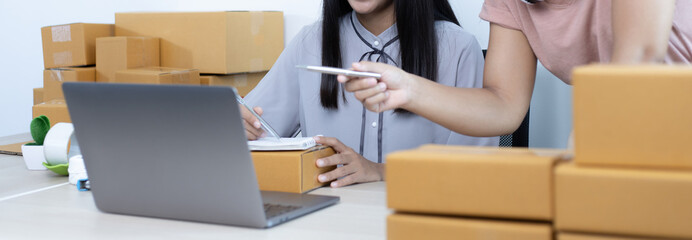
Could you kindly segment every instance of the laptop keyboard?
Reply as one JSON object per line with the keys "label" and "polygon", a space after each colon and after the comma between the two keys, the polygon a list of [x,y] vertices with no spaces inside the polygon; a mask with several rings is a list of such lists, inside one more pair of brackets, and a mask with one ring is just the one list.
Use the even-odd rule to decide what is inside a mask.
{"label": "laptop keyboard", "polygon": [[277,204],[264,203],[264,208],[265,214],[267,218],[271,218],[300,208],[303,206],[301,206],[281,205]]}

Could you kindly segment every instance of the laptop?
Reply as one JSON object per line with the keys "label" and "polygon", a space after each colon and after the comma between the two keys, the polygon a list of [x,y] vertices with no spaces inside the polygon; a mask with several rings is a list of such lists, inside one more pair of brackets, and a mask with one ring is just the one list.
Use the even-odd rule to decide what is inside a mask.
{"label": "laptop", "polygon": [[102,212],[259,228],[267,228],[337,203],[340,197],[278,192],[259,191],[257,180],[237,102],[232,88],[222,87],[171,85],[146,85],[66,82],[63,87],[65,97],[88,172],[91,189],[96,206]]}

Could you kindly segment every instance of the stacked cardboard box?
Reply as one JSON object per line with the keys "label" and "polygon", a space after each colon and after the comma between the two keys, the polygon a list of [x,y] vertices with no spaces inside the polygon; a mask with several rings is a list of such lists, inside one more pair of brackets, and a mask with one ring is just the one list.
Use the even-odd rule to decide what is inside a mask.
{"label": "stacked cardboard box", "polygon": [[[552,239],[551,222],[553,218],[553,166],[558,163],[565,152],[557,150],[537,150],[425,145],[417,149],[398,152],[388,155],[386,172],[387,180],[387,198],[388,206],[397,212],[388,218],[388,235],[390,239],[419,239],[424,236],[436,236],[431,239],[473,239],[481,234],[496,236],[492,239]],[[525,224],[526,220],[535,222]]]}
{"label": "stacked cardboard box", "polygon": [[177,84],[200,85],[200,78],[199,71],[195,69],[183,69],[160,67],[150,67],[146,68],[141,68],[117,71],[115,74],[114,82],[121,83],[155,84]]}
{"label": "stacked cardboard box", "polygon": [[243,97],[249,93],[263,78],[267,72],[259,72],[255,73],[242,73],[238,74],[218,75],[204,75],[200,76],[200,80],[202,85],[215,86],[224,86],[235,87],[240,95]]}
{"label": "stacked cardboard box", "polygon": [[[556,170],[556,228],[563,232],[572,232],[657,238],[692,238],[692,152],[688,146],[692,137],[692,95],[688,94],[692,86],[692,68],[687,66],[588,66],[574,70],[574,113],[575,149],[574,164],[561,165]],[[561,237],[561,239],[600,239],[581,237]]]}
{"label": "stacked cardboard box", "polygon": [[159,52],[159,39],[150,37],[105,37],[96,39],[96,80],[99,82],[115,82],[115,75],[117,71],[135,68],[158,66],[160,65]]}
{"label": "stacked cardboard box", "polygon": [[44,63],[44,88],[34,90],[34,104],[32,111],[32,116],[47,115],[53,125],[59,122],[70,122],[61,87],[63,82],[79,81],[90,82],[95,81],[95,70],[93,66],[96,62],[96,54],[95,47],[97,38],[114,36],[114,24],[106,24],[74,23],[63,25],[49,26],[41,28]]}

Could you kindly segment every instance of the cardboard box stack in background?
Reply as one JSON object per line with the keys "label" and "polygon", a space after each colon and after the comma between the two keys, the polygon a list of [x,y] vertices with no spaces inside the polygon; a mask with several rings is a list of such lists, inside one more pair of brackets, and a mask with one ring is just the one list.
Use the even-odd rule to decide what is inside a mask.
{"label": "cardboard box stack in background", "polygon": [[63,25],[49,26],[41,28],[42,37],[44,64],[44,68],[49,69],[49,68],[68,67],[92,65],[96,64],[95,51],[95,38],[113,36],[114,32],[114,24],[108,24],[75,23]]}
{"label": "cardboard box stack in background", "polygon": [[[393,153],[387,156],[387,198],[388,206],[397,212],[388,218],[388,236],[392,239],[409,239],[404,236],[417,236],[413,233],[456,239],[467,239],[449,234],[459,233],[471,240],[474,232],[484,232],[502,239],[552,239],[551,223],[553,216],[553,168],[560,160],[565,151],[553,150],[507,149],[493,148],[449,146],[426,145],[416,149]],[[532,224],[521,223],[528,220],[536,222]]]}
{"label": "cardboard box stack in background", "polygon": [[44,62],[44,90],[34,91],[34,105],[32,109],[32,117],[45,115],[50,119],[51,125],[61,122],[70,122],[61,87],[63,82],[78,81],[92,82],[95,80],[94,65],[96,61],[96,52],[95,48],[96,38],[114,36],[114,24],[74,23],[72,24],[50,26],[41,28]]}
{"label": "cardboard box stack in background", "polygon": [[[34,101],[33,114],[46,113],[53,124],[59,121],[70,121],[60,89],[61,82],[47,77],[52,68],[58,68],[65,76],[73,74],[69,71],[79,72],[79,77],[68,77],[70,81],[87,81],[80,71],[95,68],[95,80],[99,82],[116,82],[116,73],[120,75],[118,82],[126,83],[175,84],[198,84],[216,86],[232,86],[238,88],[241,95],[247,94],[273,65],[283,49],[284,38],[283,13],[268,11],[238,11],[230,12],[116,13],[116,24],[99,24],[79,23],[42,27],[42,33],[44,60],[44,89],[34,89]],[[151,67],[169,67],[177,70],[160,68],[152,72]],[[215,74],[203,77],[200,82],[200,73]],[[91,68],[74,68],[87,66]]]}
{"label": "cardboard box stack in background", "polygon": [[199,69],[201,73],[210,74],[223,74],[268,71],[283,50],[284,37],[283,32],[283,12],[242,11],[231,11],[233,12],[139,13],[115,13],[115,36],[148,36],[161,38],[161,66],[166,67]]}
{"label": "cardboard box stack in background", "polygon": [[135,68],[158,66],[160,65],[159,50],[159,39],[150,37],[105,37],[96,40],[97,61],[96,70],[96,77],[98,82],[115,82],[115,74],[117,71]]}
{"label": "cardboard box stack in background", "polygon": [[692,97],[689,93],[692,88],[692,66],[582,66],[574,71],[574,116],[575,150],[574,163],[559,166],[556,170],[556,216],[555,225],[559,231],[568,233],[573,232],[649,238],[692,238],[692,152],[688,146],[692,139]]}
{"label": "cardboard box stack in background", "polygon": [[150,67],[146,68],[140,68],[116,71],[115,75],[114,82],[119,83],[157,84],[177,84],[200,85],[200,78],[199,71],[195,69],[183,69],[160,67]]}
{"label": "cardboard box stack in background", "polygon": [[262,79],[266,74],[268,72],[258,72],[256,73],[242,73],[238,74],[218,75],[204,75],[200,76],[200,80],[202,85],[215,86],[226,86],[235,87],[240,95],[243,97],[247,95]]}

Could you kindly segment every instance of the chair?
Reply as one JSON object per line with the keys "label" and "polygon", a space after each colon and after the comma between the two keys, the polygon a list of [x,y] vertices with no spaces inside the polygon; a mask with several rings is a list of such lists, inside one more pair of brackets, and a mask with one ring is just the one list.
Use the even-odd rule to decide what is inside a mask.
{"label": "chair", "polygon": [[[526,114],[520,126],[512,134],[506,135],[501,136],[499,144],[500,147],[529,147],[529,129],[530,113],[530,109],[528,109]],[[485,57],[487,50],[483,49],[483,56]]]}

